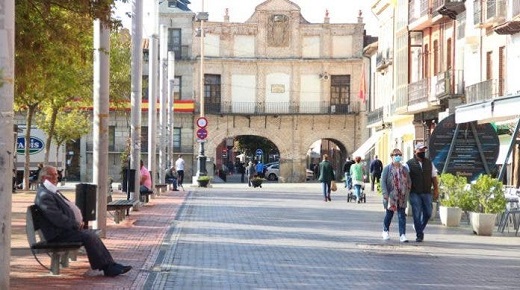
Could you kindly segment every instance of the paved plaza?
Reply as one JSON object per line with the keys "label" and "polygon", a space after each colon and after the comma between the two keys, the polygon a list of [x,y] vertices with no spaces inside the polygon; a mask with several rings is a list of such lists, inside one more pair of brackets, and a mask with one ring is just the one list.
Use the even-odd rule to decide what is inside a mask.
{"label": "paved plaza", "polygon": [[[424,243],[416,243],[412,222],[408,218],[407,233],[410,243],[400,243],[397,234],[397,216],[391,226],[391,240],[383,241],[381,237],[383,213],[380,197],[375,193],[367,192],[367,203],[348,203],[345,189],[341,187],[332,197],[332,202],[323,202],[320,184],[312,182],[299,184],[265,183],[262,188],[250,188],[245,184],[216,183],[210,188],[186,187],[186,191],[165,193],[153,199],[139,211],[134,212],[121,224],[109,223],[105,242],[117,260],[135,267],[129,274],[107,279],[100,272],[89,270],[86,256],[82,255],[58,276],[50,276],[24,248],[23,235],[13,235],[13,253],[11,271],[11,289],[50,288],[98,289],[389,289],[517,289],[520,269],[519,237],[515,237],[514,233],[496,233],[491,237],[475,236],[465,222],[458,228],[446,228],[436,219],[426,228]],[[13,218],[13,231],[19,231],[21,221]],[[15,194],[12,202],[16,205],[21,196],[30,194]],[[23,206],[14,206],[13,215],[17,214]]]}

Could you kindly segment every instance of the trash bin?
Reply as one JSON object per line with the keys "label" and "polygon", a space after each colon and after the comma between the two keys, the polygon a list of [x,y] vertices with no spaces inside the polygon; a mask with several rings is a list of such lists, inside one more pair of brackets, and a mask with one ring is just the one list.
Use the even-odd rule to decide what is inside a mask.
{"label": "trash bin", "polygon": [[81,211],[83,218],[83,222],[88,224],[88,221],[92,221],[96,219],[96,215],[97,185],[93,184],[81,183],[76,185],[76,197],[75,202],[78,207]]}

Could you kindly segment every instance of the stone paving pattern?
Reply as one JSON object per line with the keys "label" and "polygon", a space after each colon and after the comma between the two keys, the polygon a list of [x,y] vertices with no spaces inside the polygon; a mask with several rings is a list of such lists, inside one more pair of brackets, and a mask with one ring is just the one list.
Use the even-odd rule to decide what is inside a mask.
{"label": "stone paving pattern", "polygon": [[378,195],[367,191],[367,203],[347,203],[346,190],[342,188],[332,195],[332,202],[323,202],[320,183],[310,182],[298,184],[264,183],[263,188],[250,188],[245,184],[214,183],[211,188],[185,187],[186,191],[165,193],[152,200],[139,211],[134,212],[122,223],[107,222],[107,237],[104,241],[116,260],[134,267],[130,273],[113,278],[104,277],[101,272],[90,270],[85,254],[81,255],[57,276],[52,276],[36,262],[29,252],[24,230],[24,210],[32,201],[35,193],[18,193],[13,196],[13,223],[11,277],[11,289],[258,289],[505,289],[518,289],[517,277],[520,270],[518,245],[520,240],[513,232],[497,233],[490,237],[475,236],[464,220],[459,228],[444,228],[436,218],[427,226],[424,243],[416,243],[411,218],[408,218],[407,233],[410,243],[399,243],[396,216],[391,225],[391,240],[383,242],[381,235],[384,212]]}

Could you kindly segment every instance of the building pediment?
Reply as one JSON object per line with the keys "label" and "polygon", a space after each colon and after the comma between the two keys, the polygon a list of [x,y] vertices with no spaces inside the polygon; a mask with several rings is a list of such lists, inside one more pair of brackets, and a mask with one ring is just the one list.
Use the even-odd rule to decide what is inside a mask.
{"label": "building pediment", "polygon": [[251,17],[245,23],[260,23],[262,18],[261,15],[284,15],[288,16],[296,14],[299,15],[300,23],[310,23],[306,20],[305,20],[301,14],[301,8],[296,4],[288,0],[268,0],[256,6],[255,11]]}

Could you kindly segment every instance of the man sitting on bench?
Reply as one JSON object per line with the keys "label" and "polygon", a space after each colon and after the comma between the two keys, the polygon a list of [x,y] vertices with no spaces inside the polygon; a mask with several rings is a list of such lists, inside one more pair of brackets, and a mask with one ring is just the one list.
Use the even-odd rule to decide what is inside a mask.
{"label": "man sitting on bench", "polygon": [[177,173],[175,167],[176,166],[171,166],[170,168],[166,170],[165,175],[165,183],[169,185],[170,183],[172,186],[172,190],[174,191],[178,191],[177,186]]}
{"label": "man sitting on bench", "polygon": [[152,191],[152,183],[150,174],[148,170],[144,165],[143,161],[141,159],[140,164],[140,191],[141,195],[145,195],[151,193]]}
{"label": "man sitting on bench", "polygon": [[94,231],[82,228],[82,218],[80,209],[59,192],[57,188],[58,178],[58,173],[55,167],[51,166],[45,166],[41,169],[39,179],[41,183],[38,188],[34,203],[41,209],[44,218],[41,222],[41,230],[45,239],[49,242],[81,242],[85,247],[91,268],[95,270],[103,270],[105,276],[114,277],[129,271],[132,267],[115,263],[111,255],[100,238]]}

